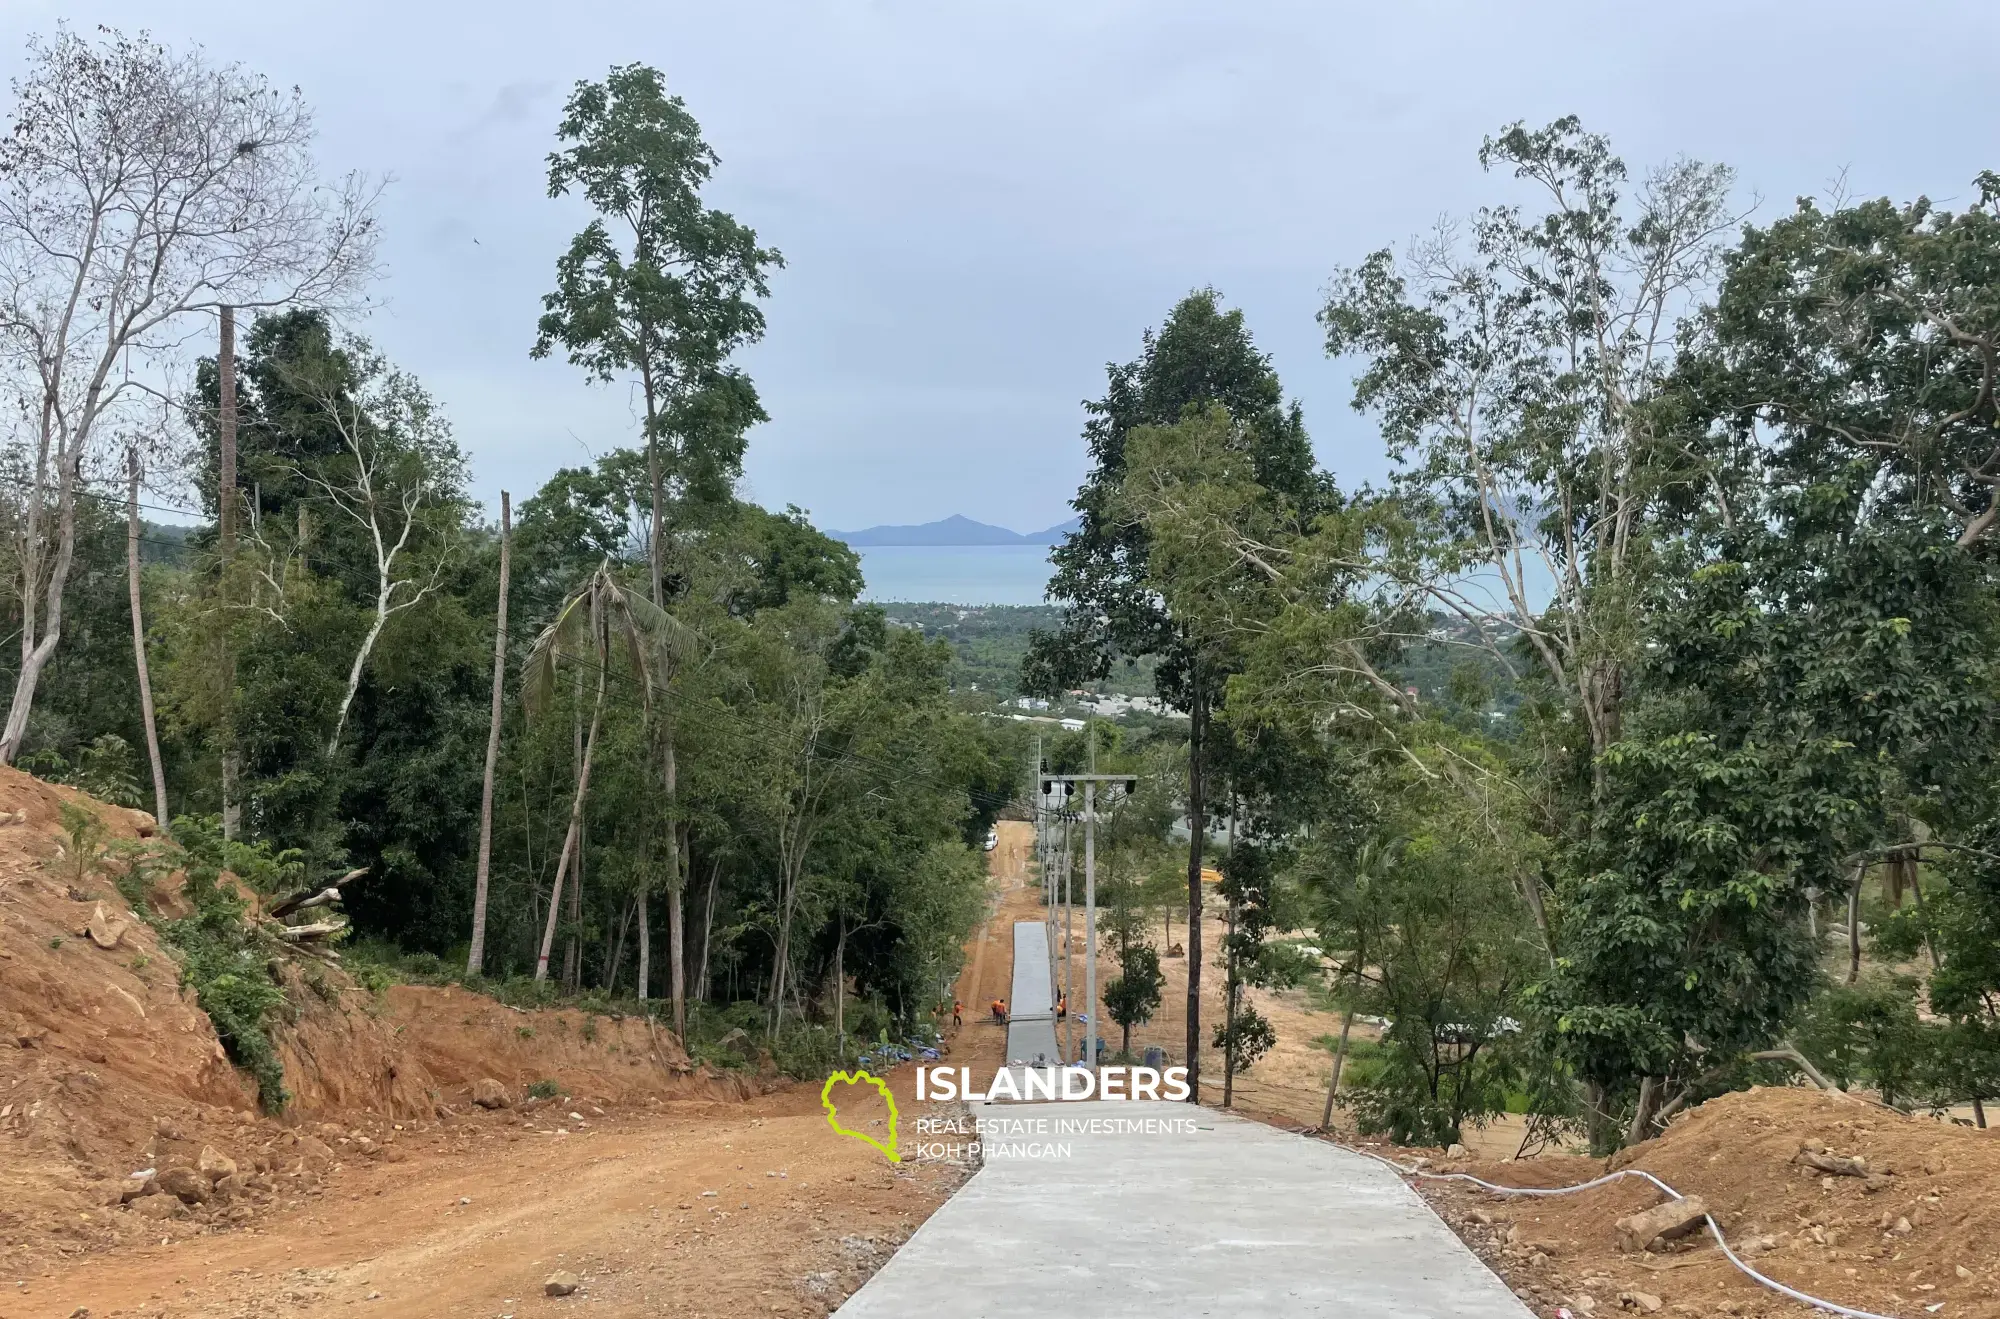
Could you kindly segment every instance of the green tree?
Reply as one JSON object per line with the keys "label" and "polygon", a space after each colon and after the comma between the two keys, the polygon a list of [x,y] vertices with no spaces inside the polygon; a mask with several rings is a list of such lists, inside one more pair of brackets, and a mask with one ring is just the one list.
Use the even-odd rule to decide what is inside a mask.
{"label": "green tree", "polygon": [[1285,404],[1281,384],[1267,357],[1256,350],[1240,310],[1223,310],[1217,291],[1204,288],[1177,303],[1158,333],[1147,332],[1139,359],[1109,367],[1106,395],[1089,405],[1084,437],[1094,464],[1073,501],[1082,523],[1052,554],[1056,569],[1048,594],[1065,605],[1064,623],[1057,632],[1037,635],[1023,667],[1023,687],[1049,696],[1105,674],[1115,659],[1143,657],[1155,661],[1154,681],[1163,698],[1190,716],[1186,809],[1192,827],[1186,872],[1189,915],[1188,1064],[1198,1086],[1200,1031],[1200,872],[1208,815],[1203,773],[1207,726],[1228,674],[1211,635],[1198,635],[1159,598],[1150,561],[1151,534],[1127,501],[1128,441],[1144,427],[1171,427],[1190,414],[1218,408],[1241,429],[1252,482],[1264,489],[1303,504],[1317,503],[1323,491],[1298,406]]}
{"label": "green tree", "polygon": [[1120,1052],[1130,1055],[1132,1029],[1149,1021],[1161,1003],[1165,982],[1158,951],[1147,944],[1134,942],[1119,950],[1120,974],[1102,990],[1106,1012],[1122,1031]]}
{"label": "green tree", "polygon": [[536,964],[536,980],[546,979],[565,877],[580,848],[580,835],[603,718],[606,688],[615,656],[624,656],[640,681],[648,708],[663,674],[700,644],[700,639],[666,612],[629,590],[607,560],[572,592],[555,618],[541,632],[530,651],[523,680],[523,702],[532,714],[551,706],[558,663],[595,668],[595,687],[589,731],[583,744],[573,801],[550,897],[547,920]]}
{"label": "green tree", "polygon": [[[749,378],[727,364],[734,350],[761,337],[765,322],[757,300],[768,295],[768,271],[783,264],[777,250],[759,246],[755,232],[719,209],[704,206],[701,194],[719,160],[680,98],[668,94],[659,71],[636,63],[612,68],[604,83],[578,82],[557,132],[566,145],[550,156],[548,184],[552,199],[579,191],[597,214],[557,262],[557,290],[546,296],[533,354],[542,358],[558,345],[596,381],[638,377],[649,502],[647,540],[652,604],[667,607],[668,492],[711,502],[723,499],[741,466],[745,431],[765,417]],[[684,903],[680,821],[673,806],[678,780],[672,711],[666,708],[657,722],[662,788],[669,806],[662,862],[669,896],[670,991],[677,1034],[685,1035]],[[640,905],[640,997],[647,995],[650,940],[643,894]]]}
{"label": "green tree", "polygon": [[1321,317],[1329,355],[1362,359],[1353,404],[1379,417],[1397,472],[1395,484],[1406,528],[1387,549],[1379,570],[1417,600],[1461,619],[1508,670],[1527,664],[1576,722],[1551,784],[1589,786],[1556,808],[1588,818],[1586,802],[1602,789],[1601,755],[1620,737],[1625,671],[1644,639],[1634,608],[1649,571],[1652,522],[1665,498],[1700,498],[1708,483],[1682,459],[1668,386],[1682,321],[1714,279],[1721,239],[1731,225],[1728,169],[1683,159],[1654,170],[1626,197],[1628,171],[1607,140],[1568,116],[1536,130],[1517,122],[1483,143],[1479,162],[1524,182],[1534,202],[1483,207],[1465,226],[1443,225],[1399,262],[1386,248],[1334,277]]}

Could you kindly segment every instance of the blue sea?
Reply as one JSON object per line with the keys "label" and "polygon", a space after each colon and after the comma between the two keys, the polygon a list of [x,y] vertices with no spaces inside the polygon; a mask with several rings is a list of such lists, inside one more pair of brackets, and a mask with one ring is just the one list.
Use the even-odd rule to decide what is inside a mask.
{"label": "blue sea", "polygon": [[999,545],[995,546],[891,546],[858,548],[865,580],[864,600],[878,601],[937,602],[970,605],[1027,605],[1043,603],[1043,591],[1052,570],[1047,557],[1051,547],[1040,545]]}

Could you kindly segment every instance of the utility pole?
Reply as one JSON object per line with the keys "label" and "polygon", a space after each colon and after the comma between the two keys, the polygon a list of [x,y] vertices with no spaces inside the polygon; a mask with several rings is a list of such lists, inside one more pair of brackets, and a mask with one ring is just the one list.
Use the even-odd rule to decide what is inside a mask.
{"label": "utility pole", "polygon": [[[1096,942],[1094,864],[1094,837],[1096,818],[1096,788],[1101,784],[1106,788],[1107,802],[1136,793],[1137,780],[1133,775],[1092,773],[1043,776],[1043,793],[1068,799],[1080,783],[1084,789],[1084,827],[1086,934],[1086,1036],[1084,1046],[1085,1062],[1094,1069],[1097,1064],[1096,1043],[1099,1037],[1099,1018],[1096,999]],[[1065,998],[1069,981],[1069,913],[1065,915]],[[1064,878],[1066,890],[1069,884],[1067,829],[1069,815],[1065,811]],[[1065,1019],[1064,1053],[1068,1057],[1070,1048],[1068,1021],[1076,1016],[1074,1008]],[[1073,913],[1073,896],[1066,901],[1066,907]]]}
{"label": "utility pole", "polygon": [[[470,975],[482,975],[489,893],[493,811],[496,769],[504,714],[504,682],[506,667],[511,540],[511,502],[509,492],[501,491],[499,579],[490,720],[483,775],[481,817],[476,867],[473,923],[467,967]],[[640,977],[642,997],[644,976]]]}
{"label": "utility pole", "polygon": [[[1093,777],[1084,783],[1085,814],[1086,992],[1087,1024],[1085,1046],[1090,1065],[1094,1070],[1098,1064],[1100,1032],[1097,987],[1097,938],[1094,854],[1095,798],[1096,782]],[[1087,771],[1094,776],[1097,769],[1095,723],[1094,719],[1086,724],[1087,748]]]}
{"label": "utility pole", "polygon": [[[1063,966],[1062,992],[1066,1008],[1064,1016],[1064,1058],[1074,1058],[1072,1049],[1074,1013],[1067,1010],[1068,1001],[1073,998],[1072,943],[1073,934],[1074,900],[1070,845],[1070,819],[1065,805],[1061,820],[1062,829],[1059,864],[1063,891],[1064,927],[1062,942]],[[1068,788],[1065,784],[1061,790],[1067,798]]]}
{"label": "utility pole", "polygon": [[[226,603],[231,587],[230,569],[236,542],[238,415],[235,366],[235,307],[226,304],[219,308],[219,340],[217,362],[218,406],[218,508],[217,541],[220,564],[219,583]],[[221,774],[222,830],[225,841],[237,838],[241,812],[240,789],[241,759],[236,726],[235,695],[236,655],[225,623],[224,628],[225,663],[223,676],[225,688]]]}
{"label": "utility pole", "polygon": [[1085,1046],[1091,1068],[1097,1067],[1100,1034],[1097,992],[1097,937],[1094,857],[1095,796],[1096,782],[1092,779],[1084,782],[1086,942],[1086,1003],[1088,1012]]}

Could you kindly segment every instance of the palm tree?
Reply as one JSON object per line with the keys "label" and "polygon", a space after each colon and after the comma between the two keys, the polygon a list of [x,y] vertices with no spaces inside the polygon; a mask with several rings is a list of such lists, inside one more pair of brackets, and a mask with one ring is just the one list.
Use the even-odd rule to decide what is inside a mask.
{"label": "palm tree", "polygon": [[595,664],[597,675],[592,715],[537,961],[535,980],[546,980],[565,880],[577,851],[603,709],[606,684],[615,649],[622,649],[641,682],[645,709],[650,716],[654,687],[661,685],[682,656],[697,648],[700,636],[641,594],[634,592],[615,576],[609,557],[568,595],[556,616],[538,636],[529,651],[524,676],[523,703],[531,719],[546,709],[553,695],[558,665],[565,661],[578,665]]}

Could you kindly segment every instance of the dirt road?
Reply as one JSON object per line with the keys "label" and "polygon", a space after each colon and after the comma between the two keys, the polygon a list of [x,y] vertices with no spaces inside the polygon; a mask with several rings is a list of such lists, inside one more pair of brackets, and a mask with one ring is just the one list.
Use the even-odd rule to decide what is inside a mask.
{"label": "dirt road", "polygon": [[[828,1130],[816,1087],[801,1085],[743,1103],[673,1101],[613,1106],[573,1097],[540,1107],[408,1125],[396,1134],[394,1161],[351,1158],[311,1190],[229,1232],[174,1221],[159,1225],[160,1244],[75,1255],[39,1276],[3,1280],[0,1317],[89,1315],[274,1317],[333,1315],[356,1303],[372,1319],[562,1315],[587,1301],[594,1316],[824,1315],[864,1280],[962,1181],[966,1170],[947,1163],[889,1163],[875,1151]],[[969,1009],[1003,993],[1011,967],[1004,934],[1037,895],[1026,884],[1024,826],[1004,823],[992,862],[994,919],[972,940],[960,994]],[[968,1013],[951,1059],[983,1070],[1003,1062],[1005,1032]],[[919,1115],[911,1067],[891,1074],[906,1148]],[[569,1299],[544,1296],[544,1282],[559,1269],[579,1275],[581,1290]]]}
{"label": "dirt road", "polygon": [[0,1295],[0,1315],[67,1315],[84,1306],[94,1315],[297,1315],[334,1313],[347,1302],[370,1301],[370,1316],[554,1316],[577,1302],[543,1297],[543,1282],[558,1269],[578,1273],[595,1315],[823,1315],[955,1188],[959,1171],[943,1164],[896,1168],[861,1144],[833,1136],[822,1119],[815,1090],[802,1086],[741,1105],[687,1103],[572,1118],[561,1103],[533,1114],[464,1121],[406,1138],[403,1162],[345,1165],[306,1201],[243,1230],[92,1257]]}

